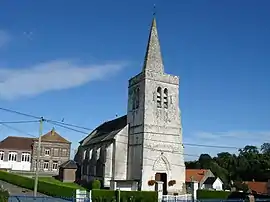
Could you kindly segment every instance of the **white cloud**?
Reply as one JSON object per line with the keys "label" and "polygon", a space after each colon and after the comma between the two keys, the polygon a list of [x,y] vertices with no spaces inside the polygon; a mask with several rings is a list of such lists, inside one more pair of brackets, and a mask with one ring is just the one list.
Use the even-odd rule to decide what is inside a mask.
{"label": "white cloud", "polygon": [[6,31],[0,30],[0,48],[4,46],[10,42],[11,38],[11,37]]}
{"label": "white cloud", "polygon": [[15,69],[13,68],[0,68],[0,99],[13,99],[18,98],[24,96],[32,96],[40,94],[45,92],[66,89],[83,85],[91,81],[98,80],[108,77],[122,69],[126,64],[122,62],[111,63],[102,65],[90,65],[88,64],[84,65],[73,62],[75,61],[63,60],[59,60],[57,61],[52,61],[39,64],[33,66],[28,68]]}
{"label": "white cloud", "polygon": [[[264,142],[270,142],[269,138],[270,134],[270,131],[229,131],[225,132],[196,132],[193,134],[186,137],[184,133],[184,143],[189,143],[201,145],[209,145],[214,147],[192,146],[185,144],[185,153],[190,154],[199,155],[203,153],[207,153],[211,155],[215,155],[220,152],[227,151],[231,153],[238,153],[238,148],[242,148],[248,145],[252,145],[260,147]],[[196,159],[198,157],[193,157],[185,156],[186,160]],[[223,148],[225,147],[233,147],[235,148]],[[218,147],[223,145],[224,147]]]}

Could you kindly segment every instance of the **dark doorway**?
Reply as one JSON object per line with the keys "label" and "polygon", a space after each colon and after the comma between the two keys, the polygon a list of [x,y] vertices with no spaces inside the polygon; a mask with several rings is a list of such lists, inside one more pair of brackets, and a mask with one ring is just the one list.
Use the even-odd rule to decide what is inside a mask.
{"label": "dark doorway", "polygon": [[167,195],[167,174],[165,173],[156,173],[155,176],[155,180],[158,181],[162,181],[163,183],[163,195]]}

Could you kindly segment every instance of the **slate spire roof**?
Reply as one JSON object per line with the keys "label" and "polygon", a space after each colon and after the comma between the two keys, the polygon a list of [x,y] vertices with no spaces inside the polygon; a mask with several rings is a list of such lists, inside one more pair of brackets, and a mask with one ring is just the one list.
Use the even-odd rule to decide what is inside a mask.
{"label": "slate spire roof", "polygon": [[158,73],[162,73],[164,72],[164,68],[162,58],[159,40],[158,36],[157,25],[156,21],[155,16],[153,18],[149,36],[146,52],[145,58],[144,61],[143,72],[149,71]]}

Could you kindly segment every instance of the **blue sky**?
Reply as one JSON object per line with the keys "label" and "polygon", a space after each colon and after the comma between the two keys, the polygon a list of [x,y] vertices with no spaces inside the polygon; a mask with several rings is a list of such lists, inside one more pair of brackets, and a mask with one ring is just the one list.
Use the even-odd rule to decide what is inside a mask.
{"label": "blue sky", "polygon": [[[151,21],[153,4],[157,7],[157,23],[166,72],[180,76],[180,103],[182,114],[184,143],[188,143],[242,147],[248,144],[258,145],[269,140],[270,130],[270,68],[270,24],[269,1],[234,0],[222,1],[209,0],[199,1],[194,0],[170,1],[161,0],[113,1],[108,0],[90,1],[75,1],[67,0],[51,1],[17,0],[0,2],[0,106],[60,121],[64,118],[66,122],[93,128],[104,121],[114,118],[116,114],[121,115],[126,113],[127,103],[127,80],[141,70]],[[192,147],[186,145],[186,154],[214,153],[226,150],[234,153],[235,149]],[[84,135],[63,128],[55,127],[61,134],[74,143],[73,148]],[[16,128],[34,135],[38,135],[38,124],[11,124]],[[0,112],[0,121],[26,120],[26,117]],[[1,126],[0,131],[1,138],[11,135],[23,135]],[[51,129],[53,125],[45,124],[44,131]]]}

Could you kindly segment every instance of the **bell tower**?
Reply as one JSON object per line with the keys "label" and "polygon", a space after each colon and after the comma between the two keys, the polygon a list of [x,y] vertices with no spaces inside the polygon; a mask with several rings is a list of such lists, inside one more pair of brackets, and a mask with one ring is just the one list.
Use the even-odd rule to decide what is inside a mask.
{"label": "bell tower", "polygon": [[[154,17],[152,21],[143,67],[141,72],[137,75],[129,80],[128,97],[128,103],[127,122],[129,126],[128,165],[128,179],[140,181],[139,188],[142,190],[153,190],[153,187],[148,185],[148,180],[154,180],[163,181],[163,189],[164,193],[181,193],[185,192],[183,188],[183,183],[185,183],[185,169],[182,139],[182,129],[179,105],[179,77],[168,74],[164,72],[164,68],[158,35],[156,19]],[[167,184],[174,179],[176,183],[172,187]]]}

